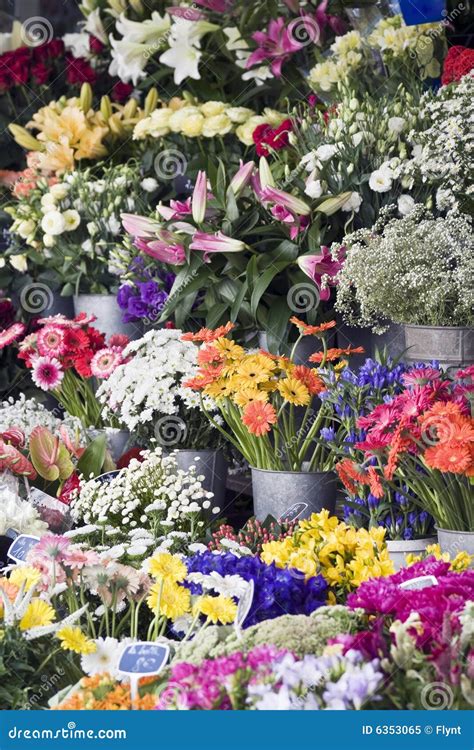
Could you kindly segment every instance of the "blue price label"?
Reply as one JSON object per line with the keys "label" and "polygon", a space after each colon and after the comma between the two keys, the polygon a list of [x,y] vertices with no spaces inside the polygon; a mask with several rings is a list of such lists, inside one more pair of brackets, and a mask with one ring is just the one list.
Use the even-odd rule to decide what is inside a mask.
{"label": "blue price label", "polygon": [[170,650],[168,645],[154,642],[139,642],[126,645],[121,654],[118,665],[118,670],[123,674],[137,677],[158,675],[162,670],[168,661]]}
{"label": "blue price label", "polygon": [[119,470],[113,470],[115,471],[110,471],[96,477],[96,480],[103,484],[107,484],[112,482],[118,475],[120,473]]}
{"label": "blue price label", "polygon": [[27,558],[28,553],[38,544],[40,540],[38,537],[29,535],[21,534],[15,538],[8,551],[8,557],[18,563],[25,562]]}

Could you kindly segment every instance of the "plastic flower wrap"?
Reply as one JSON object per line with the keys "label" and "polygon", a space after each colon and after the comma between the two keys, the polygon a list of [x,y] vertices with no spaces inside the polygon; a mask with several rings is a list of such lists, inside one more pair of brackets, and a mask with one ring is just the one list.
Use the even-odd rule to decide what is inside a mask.
{"label": "plastic flower wrap", "polygon": [[300,521],[292,537],[288,537],[282,541],[264,544],[261,559],[268,564],[274,563],[278,567],[284,569],[295,568],[308,578],[318,573],[322,574],[328,583],[330,600],[344,601],[347,593],[357,588],[362,582],[374,577],[386,576],[392,573],[394,569],[384,541],[385,532],[384,528],[355,529],[338,520],[335,516],[329,516],[328,510],[317,514],[313,514],[310,519]]}
{"label": "plastic flower wrap", "polygon": [[[161,329],[149,331],[140,339],[129,344],[123,354],[124,358],[131,358],[129,363],[117,368],[107,380],[103,382],[97,392],[97,399],[103,408],[102,415],[104,419],[116,419],[146,444],[154,436],[162,446],[188,447],[197,449],[205,445],[211,448],[211,441],[217,442],[218,434],[201,411],[199,397],[183,384],[194,377],[198,368],[198,351],[192,343],[181,340],[182,331]],[[204,404],[211,413],[215,413],[217,407],[211,398],[206,398]]]}

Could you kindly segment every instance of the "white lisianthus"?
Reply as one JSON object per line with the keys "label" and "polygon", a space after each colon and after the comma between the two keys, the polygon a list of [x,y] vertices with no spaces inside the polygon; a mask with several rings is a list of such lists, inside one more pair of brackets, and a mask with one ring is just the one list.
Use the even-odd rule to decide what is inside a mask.
{"label": "white lisianthus", "polygon": [[364,137],[363,133],[359,131],[352,136],[352,142],[354,146],[355,147],[359,146],[362,141]]}
{"label": "white lisianthus", "polygon": [[323,193],[322,184],[320,180],[316,180],[309,178],[307,182],[306,181],[306,186],[304,191],[306,195],[307,195],[311,198],[316,199],[320,197]]}
{"label": "white lisianthus", "polygon": [[85,32],[78,33],[68,33],[63,36],[63,41],[67,50],[72,52],[73,57],[77,58],[81,57],[86,58],[89,56],[90,52],[89,40],[90,40],[89,34]]}
{"label": "white lisianthus", "polygon": [[55,239],[52,235],[46,234],[43,235],[42,243],[44,247],[49,248],[53,247],[55,243]]}
{"label": "white lisianthus", "polygon": [[152,178],[146,178],[142,180],[140,184],[143,189],[147,192],[152,192],[157,189],[158,185],[158,183],[156,179]]}
{"label": "white lisianthus", "polygon": [[319,160],[323,162],[329,161],[333,157],[337,151],[337,146],[330,144],[323,144],[316,149],[316,155]]}
{"label": "white lisianthus", "polygon": [[398,117],[394,116],[389,118],[388,123],[388,127],[389,131],[393,133],[398,135],[404,130],[406,123],[406,119],[402,117]]}
{"label": "white lisianthus", "polygon": [[369,181],[369,187],[375,192],[383,193],[388,192],[392,188],[393,180],[393,174],[391,170],[387,168],[381,168],[372,172]]}
{"label": "white lisianthus", "polygon": [[63,214],[57,210],[51,210],[43,216],[41,223],[41,227],[44,233],[54,236],[62,234],[65,230],[66,226],[66,222]]}
{"label": "white lisianthus", "polygon": [[416,204],[414,199],[410,195],[406,194],[402,194],[398,199],[397,204],[399,212],[402,216],[406,216],[412,212]]}
{"label": "white lisianthus", "polygon": [[18,254],[10,256],[10,263],[12,267],[16,270],[21,273],[25,273],[28,268],[27,256],[23,254]]}
{"label": "white lisianthus", "polygon": [[363,200],[359,192],[352,192],[350,198],[341,206],[341,210],[345,212],[353,212],[358,213]]}
{"label": "white lisianthus", "polygon": [[79,226],[81,222],[81,218],[79,213],[74,209],[69,209],[63,212],[63,216],[65,223],[65,231],[74,231]]}
{"label": "white lisianthus", "polygon": [[[70,185],[66,183],[59,183],[50,187],[49,191],[49,195],[53,196],[54,200],[63,200],[67,195],[70,189]],[[47,194],[42,198],[47,198]]]}
{"label": "white lisianthus", "polygon": [[28,219],[30,220],[25,220],[20,223],[17,228],[16,231],[22,239],[26,239],[29,235],[33,233],[36,227],[34,220]]}

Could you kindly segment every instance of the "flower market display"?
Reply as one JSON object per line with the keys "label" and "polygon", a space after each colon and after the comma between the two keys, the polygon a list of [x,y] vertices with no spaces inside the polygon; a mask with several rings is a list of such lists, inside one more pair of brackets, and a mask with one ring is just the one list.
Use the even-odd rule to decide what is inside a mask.
{"label": "flower market display", "polygon": [[445,8],[415,20],[418,3],[322,0],[188,0],[175,4],[162,0],[69,0],[77,15],[63,37],[46,24],[47,39],[29,33],[27,20],[1,35],[0,74],[1,151],[0,368],[0,711],[146,711],[159,725],[163,711],[384,711],[466,711],[474,709],[474,366],[473,134],[474,51],[467,46],[473,10]]}

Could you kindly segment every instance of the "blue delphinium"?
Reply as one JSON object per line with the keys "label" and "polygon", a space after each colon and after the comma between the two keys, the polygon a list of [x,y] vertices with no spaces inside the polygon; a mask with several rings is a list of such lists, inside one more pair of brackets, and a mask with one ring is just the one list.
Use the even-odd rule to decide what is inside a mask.
{"label": "blue delphinium", "polygon": [[[189,573],[199,572],[206,575],[214,571],[222,575],[238,575],[247,581],[254,580],[254,596],[251,608],[243,626],[248,627],[264,620],[276,618],[284,614],[309,614],[325,603],[328,587],[322,575],[313,576],[307,580],[299,570],[277,568],[274,563],[267,565],[259,557],[249,556],[238,557],[230,552],[218,554],[209,551],[196,554],[186,560]],[[201,584],[185,582],[192,594],[199,595],[203,593]]]}

